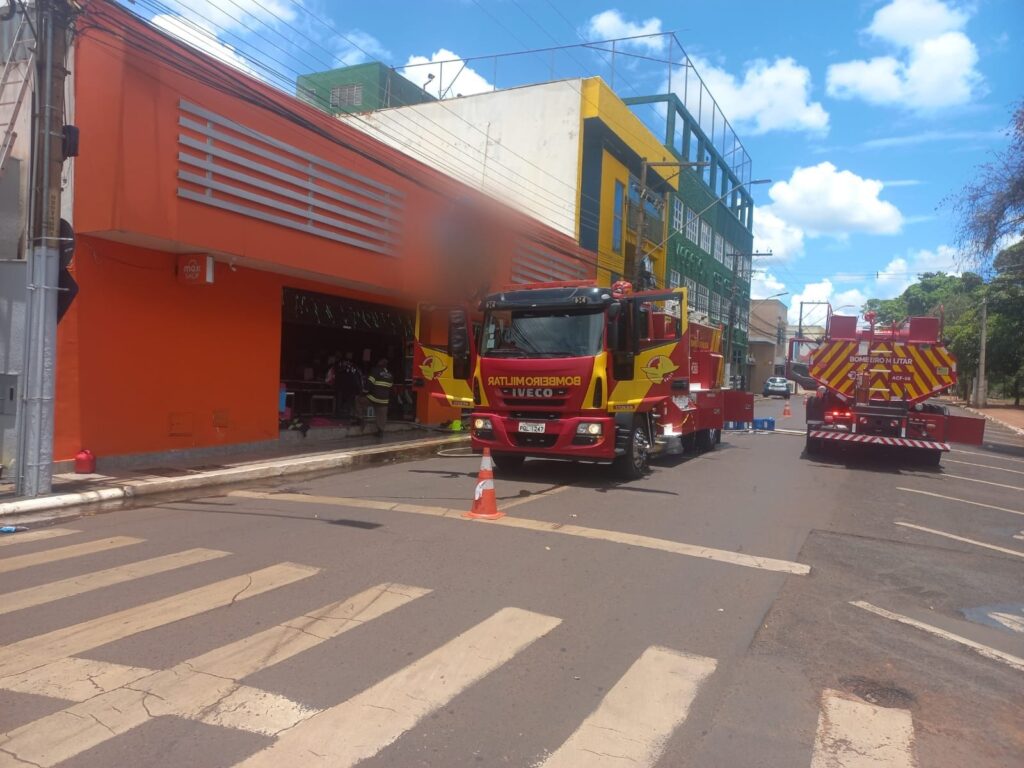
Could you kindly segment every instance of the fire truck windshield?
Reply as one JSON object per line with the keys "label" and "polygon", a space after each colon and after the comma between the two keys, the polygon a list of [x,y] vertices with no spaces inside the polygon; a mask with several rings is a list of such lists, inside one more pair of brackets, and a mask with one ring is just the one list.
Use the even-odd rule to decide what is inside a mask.
{"label": "fire truck windshield", "polygon": [[591,309],[585,310],[544,310],[491,310],[485,317],[480,348],[485,357],[575,357],[596,355],[602,350],[604,333],[604,311]]}

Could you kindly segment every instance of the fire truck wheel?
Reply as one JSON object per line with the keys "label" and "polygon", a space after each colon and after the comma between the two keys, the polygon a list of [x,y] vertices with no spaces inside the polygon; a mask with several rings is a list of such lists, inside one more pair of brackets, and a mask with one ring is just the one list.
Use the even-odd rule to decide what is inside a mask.
{"label": "fire truck wheel", "polygon": [[642,422],[637,422],[632,427],[628,437],[628,441],[625,446],[625,453],[614,460],[613,464],[616,474],[623,479],[630,480],[638,479],[646,474],[649,464],[649,446],[646,431]]}
{"label": "fire truck wheel", "polygon": [[821,454],[823,446],[822,443],[823,441],[817,438],[812,438],[808,436],[806,440],[806,454],[810,456]]}
{"label": "fire truck wheel", "polygon": [[502,453],[492,453],[492,460],[496,468],[503,473],[507,473],[514,472],[522,468],[526,457],[521,455]]}
{"label": "fire truck wheel", "polygon": [[715,446],[720,440],[720,431],[714,428],[707,429],[698,431],[696,441],[697,447],[700,452],[706,452],[714,450]]}
{"label": "fire truck wheel", "polygon": [[921,459],[921,463],[926,466],[939,466],[941,462],[942,451],[938,450],[927,450],[922,453]]}

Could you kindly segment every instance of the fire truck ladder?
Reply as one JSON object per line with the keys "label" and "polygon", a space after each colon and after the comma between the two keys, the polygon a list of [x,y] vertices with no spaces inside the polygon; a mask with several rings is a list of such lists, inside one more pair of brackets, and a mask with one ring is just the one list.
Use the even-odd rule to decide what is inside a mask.
{"label": "fire truck ladder", "polygon": [[26,32],[30,29],[26,15],[22,16],[10,48],[6,56],[2,75],[0,81],[0,129],[2,136],[0,143],[0,176],[1,178],[17,138],[16,127],[19,113],[31,80],[35,53],[31,45],[32,39]]}

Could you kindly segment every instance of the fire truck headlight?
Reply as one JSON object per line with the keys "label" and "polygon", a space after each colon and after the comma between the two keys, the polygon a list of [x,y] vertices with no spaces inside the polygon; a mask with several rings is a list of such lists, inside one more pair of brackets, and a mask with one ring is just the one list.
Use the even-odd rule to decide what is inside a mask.
{"label": "fire truck headlight", "polygon": [[488,418],[478,417],[473,420],[473,426],[476,431],[491,431],[493,428],[492,421]]}
{"label": "fire truck headlight", "polygon": [[580,422],[577,427],[577,434],[582,435],[597,436],[601,435],[603,431],[602,424],[593,422]]}

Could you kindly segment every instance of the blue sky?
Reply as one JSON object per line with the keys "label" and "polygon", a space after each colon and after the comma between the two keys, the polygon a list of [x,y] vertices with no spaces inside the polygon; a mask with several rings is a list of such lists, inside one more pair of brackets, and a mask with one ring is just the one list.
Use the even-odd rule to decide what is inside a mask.
{"label": "blue sky", "polygon": [[[835,305],[859,304],[868,296],[897,296],[920,271],[958,268],[952,211],[941,203],[971,179],[974,169],[1007,144],[1005,130],[1013,104],[1024,97],[1024,0],[732,0],[728,4],[652,0],[614,3],[603,0],[383,0],[377,3],[314,0],[140,0],[133,8],[195,44],[285,86],[297,73],[375,58],[397,66],[673,30],[753,158],[753,177],[773,179],[774,184],[755,187],[757,249],[772,249],[772,257],[755,260],[755,297],[787,291],[784,302],[830,299]],[[611,80],[610,56],[583,49],[470,62],[453,84],[453,65],[447,64],[442,87],[464,94],[563,76],[599,75]],[[633,56],[682,61],[681,50],[663,36],[619,44],[615,68],[615,88],[624,97],[666,89],[668,66]],[[418,83],[439,68],[423,66],[405,70]]]}

